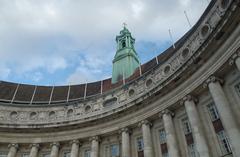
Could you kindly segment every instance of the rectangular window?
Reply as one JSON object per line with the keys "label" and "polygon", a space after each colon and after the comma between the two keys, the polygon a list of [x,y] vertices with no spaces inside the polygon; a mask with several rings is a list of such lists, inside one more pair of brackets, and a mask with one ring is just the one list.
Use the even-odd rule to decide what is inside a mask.
{"label": "rectangular window", "polygon": [[65,152],[64,151],[63,157],[70,157],[71,155],[69,151]]}
{"label": "rectangular window", "polygon": [[114,144],[110,146],[111,153],[111,157],[119,157],[119,145],[115,144]]}
{"label": "rectangular window", "polygon": [[90,157],[91,153],[90,149],[86,150],[84,152],[84,157]]}
{"label": "rectangular window", "polygon": [[166,143],[166,133],[164,129],[161,129],[159,132],[160,140],[160,144]]}
{"label": "rectangular window", "polygon": [[188,118],[184,118],[183,120],[182,118],[182,121],[184,132],[185,135],[190,134],[192,132],[190,124]]}
{"label": "rectangular window", "polygon": [[214,103],[211,103],[207,105],[208,109],[212,122],[213,122],[219,119],[219,115],[216,107]]}
{"label": "rectangular window", "polygon": [[188,151],[189,157],[197,157],[197,152],[195,146],[195,144],[192,144],[188,145]]}
{"label": "rectangular window", "polygon": [[142,137],[138,137],[137,140],[137,150],[139,151],[143,151],[144,147],[143,138]]}
{"label": "rectangular window", "polygon": [[219,132],[218,131],[217,135],[220,145],[222,153],[223,153],[223,155],[229,154],[233,151],[231,151],[231,147],[229,143],[229,141],[226,135],[224,130],[223,130]]}

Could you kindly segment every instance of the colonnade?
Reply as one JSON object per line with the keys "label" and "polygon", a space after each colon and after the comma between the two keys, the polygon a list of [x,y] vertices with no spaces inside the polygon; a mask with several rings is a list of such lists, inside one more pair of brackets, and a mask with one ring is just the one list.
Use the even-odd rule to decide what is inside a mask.
{"label": "colonnade", "polygon": [[[218,111],[222,122],[231,144],[234,156],[235,157],[240,156],[240,131],[236,121],[230,108],[230,105],[224,92],[221,85],[221,80],[213,76],[205,81],[204,86],[209,89],[211,95]],[[211,156],[208,144],[205,136],[204,131],[196,105],[197,101],[193,96],[187,95],[181,101],[185,108],[192,130],[194,141],[196,145],[196,149],[200,157],[209,157]],[[180,157],[180,151],[178,145],[174,123],[172,118],[174,114],[170,110],[166,109],[160,113],[160,117],[162,118],[166,135],[166,140],[168,151],[170,157]],[[148,120],[144,120],[138,123],[140,127],[141,127],[144,145],[144,157],[154,157],[153,145],[151,131],[151,124]],[[120,131],[121,135],[121,139],[122,147],[121,151],[122,157],[131,157],[130,144],[130,133],[129,128],[122,128]],[[90,138],[91,146],[91,157],[99,157],[99,136],[95,136]],[[71,143],[71,157],[77,157],[79,152],[80,142],[77,140],[73,140]],[[51,157],[58,157],[60,143],[56,142],[51,144]],[[9,150],[8,157],[15,157],[18,149],[18,144],[9,144]],[[32,144],[31,146],[30,157],[37,157],[39,149],[39,144]]]}

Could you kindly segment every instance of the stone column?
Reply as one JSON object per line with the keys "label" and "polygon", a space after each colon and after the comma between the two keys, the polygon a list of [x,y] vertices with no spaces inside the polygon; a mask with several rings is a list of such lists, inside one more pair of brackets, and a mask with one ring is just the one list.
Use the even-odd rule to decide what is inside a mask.
{"label": "stone column", "polygon": [[200,157],[210,157],[210,155],[206,139],[204,136],[203,128],[202,127],[201,122],[196,106],[195,101],[196,103],[196,99],[189,95],[187,95],[187,96],[183,98],[183,102],[185,106],[185,110],[186,110],[190,125],[191,125],[193,137],[196,144],[196,148],[198,152]]}
{"label": "stone column", "polygon": [[51,144],[51,148],[52,146],[50,157],[58,157],[59,150],[59,146],[60,146],[59,142],[55,142]]}
{"label": "stone column", "polygon": [[16,155],[18,148],[18,144],[12,144],[14,143],[8,145],[9,149],[8,156],[6,157],[16,157]]}
{"label": "stone column", "polygon": [[78,157],[79,150],[80,144],[79,140],[74,140],[70,142],[72,146],[71,149],[71,157]]}
{"label": "stone column", "polygon": [[237,119],[235,119],[231,110],[230,105],[224,92],[220,84],[222,81],[219,79],[213,76],[212,76],[205,82],[204,86],[206,87],[208,84],[208,87],[214,101],[219,114],[223,125],[226,132],[229,138],[234,156],[239,157],[240,155],[240,131],[237,124]]}
{"label": "stone column", "polygon": [[239,71],[240,71],[240,49],[239,52],[233,55],[230,60],[229,64],[232,65],[234,65],[234,63]]}
{"label": "stone column", "polygon": [[170,157],[179,157],[179,150],[176,137],[175,130],[172,118],[173,114],[172,112],[168,110],[164,110],[160,115],[163,119],[164,127],[166,134],[166,139],[167,143],[168,153]]}
{"label": "stone column", "polygon": [[99,137],[97,136],[93,136],[95,137],[90,138],[91,144],[91,157],[98,157],[99,155]]}
{"label": "stone column", "polygon": [[151,124],[149,121],[145,120],[144,120],[142,121],[141,121],[139,125],[142,127],[143,140],[144,144],[144,157],[153,157],[153,150],[152,141],[151,132],[150,128]]}
{"label": "stone column", "polygon": [[39,148],[39,144],[32,144],[30,145],[31,149],[29,157],[37,157]]}
{"label": "stone column", "polygon": [[122,135],[122,157],[130,157],[130,136],[129,133],[130,135],[129,130],[128,128],[124,128],[120,130]]}

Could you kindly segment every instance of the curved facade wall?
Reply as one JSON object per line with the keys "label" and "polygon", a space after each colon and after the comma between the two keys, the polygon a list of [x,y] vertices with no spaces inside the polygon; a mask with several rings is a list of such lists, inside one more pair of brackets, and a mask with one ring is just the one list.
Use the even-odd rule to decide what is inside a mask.
{"label": "curved facade wall", "polygon": [[[57,98],[55,102],[48,101],[34,104],[34,99],[30,94],[37,91],[34,86],[5,84],[14,88],[13,92],[1,91],[2,97],[0,108],[0,155],[9,157],[38,156],[65,157],[69,156],[74,157],[121,157],[155,157],[159,156],[184,157],[200,156],[201,157],[240,156],[240,108],[240,23],[240,5],[239,1],[229,0],[213,0],[196,25],[184,36],[178,41],[176,49],[170,48],[166,52],[141,67],[144,73],[137,74],[124,85],[119,84],[103,91],[103,81],[96,83],[98,85],[79,85],[79,93],[72,93],[81,95],[81,99],[68,100],[71,94],[67,87],[55,87],[58,92],[54,95],[53,88],[47,87],[41,87],[41,93],[49,96],[50,100]],[[65,96],[61,101],[61,95]]]}

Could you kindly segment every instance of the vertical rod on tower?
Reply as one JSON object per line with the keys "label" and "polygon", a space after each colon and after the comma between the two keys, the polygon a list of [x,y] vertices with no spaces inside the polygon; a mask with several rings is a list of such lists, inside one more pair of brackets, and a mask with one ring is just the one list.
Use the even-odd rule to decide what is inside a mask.
{"label": "vertical rod on tower", "polygon": [[187,20],[190,28],[192,27],[192,26],[189,19],[186,11],[184,9],[184,13]]}
{"label": "vertical rod on tower", "polygon": [[170,28],[169,31],[169,35],[171,39],[173,48],[175,49],[175,42],[174,42],[172,34]]}

